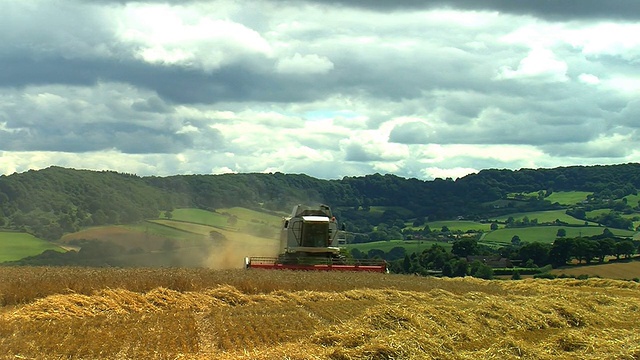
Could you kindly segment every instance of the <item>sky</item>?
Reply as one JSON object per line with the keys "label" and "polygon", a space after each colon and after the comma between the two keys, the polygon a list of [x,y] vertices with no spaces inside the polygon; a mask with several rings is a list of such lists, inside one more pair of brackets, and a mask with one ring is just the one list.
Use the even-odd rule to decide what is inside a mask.
{"label": "sky", "polygon": [[487,168],[514,169],[640,162],[640,158],[640,77],[640,0],[306,0],[119,1],[115,0],[0,0],[0,175],[54,166],[152,175],[284,172],[329,179],[378,173],[425,180],[461,177]]}

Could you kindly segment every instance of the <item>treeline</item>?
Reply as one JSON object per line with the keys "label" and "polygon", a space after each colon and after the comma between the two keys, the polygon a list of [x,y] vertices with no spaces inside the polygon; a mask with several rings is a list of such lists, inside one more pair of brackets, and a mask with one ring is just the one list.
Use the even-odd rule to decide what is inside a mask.
{"label": "treeline", "polygon": [[[507,206],[497,206],[495,201],[504,201],[508,194],[545,190],[547,194],[557,191],[579,190],[594,192],[588,204],[566,209],[578,213],[599,207],[612,207],[615,212],[608,218],[596,219],[607,226],[628,228],[629,224],[614,215],[639,208],[637,204],[623,204],[624,195],[635,194],[640,184],[640,164],[582,167],[566,167],[553,169],[487,170],[458,179],[437,179],[430,181],[403,178],[393,175],[374,174],[360,177],[346,177],[340,180],[321,180],[302,174],[258,174],[180,175],[165,177],[145,177],[108,171],[77,170],[58,167],[0,176],[0,227],[30,232],[39,237],[53,240],[68,232],[72,232],[83,226],[126,223],[157,217],[159,212],[181,207],[193,207],[211,209],[239,206],[267,211],[288,211],[297,203],[329,203],[338,217],[348,225],[350,231],[375,237],[394,236],[403,231],[399,224],[411,218],[421,222],[463,217],[478,220],[513,212],[513,204],[520,212],[550,209],[557,209],[559,205],[551,203],[543,197],[519,201],[509,201]],[[398,207],[382,212],[368,211],[374,206]]]}
{"label": "treeline", "polygon": [[387,252],[376,249],[364,253],[354,248],[350,255],[358,259],[383,259],[389,262],[391,272],[398,273],[426,275],[437,274],[450,277],[471,276],[488,279],[493,278],[496,266],[504,273],[512,274],[519,268],[534,272],[541,268],[549,269],[564,266],[573,261],[584,264],[590,264],[594,262],[616,261],[630,258],[639,250],[640,242],[614,236],[607,228],[602,234],[589,237],[580,237],[572,238],[558,237],[553,243],[529,242],[521,243],[515,236],[511,245],[495,249],[479,244],[476,238],[466,238],[454,241],[451,250],[447,251],[443,246],[435,244],[420,253],[408,253],[404,247],[396,247]]}

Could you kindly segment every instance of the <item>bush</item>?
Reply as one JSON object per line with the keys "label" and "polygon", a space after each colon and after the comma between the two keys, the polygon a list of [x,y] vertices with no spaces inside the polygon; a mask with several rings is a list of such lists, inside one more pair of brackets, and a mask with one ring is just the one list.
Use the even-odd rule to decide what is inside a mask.
{"label": "bush", "polygon": [[542,274],[538,274],[534,275],[534,278],[537,279],[556,279],[557,277],[556,275],[549,273],[540,273]]}
{"label": "bush", "polygon": [[512,275],[511,278],[511,280],[521,280],[521,276],[519,271],[517,270],[515,270]]}

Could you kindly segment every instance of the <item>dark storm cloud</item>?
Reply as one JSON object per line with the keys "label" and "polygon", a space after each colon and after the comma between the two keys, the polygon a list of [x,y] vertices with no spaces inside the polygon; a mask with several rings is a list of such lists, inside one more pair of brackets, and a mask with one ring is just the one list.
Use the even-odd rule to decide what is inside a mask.
{"label": "dark storm cloud", "polygon": [[[271,0],[270,2],[286,5],[295,5],[303,2],[354,7],[376,11],[388,11],[412,9],[423,9],[446,8],[477,11],[495,11],[520,15],[530,15],[551,20],[584,19],[601,19],[634,20],[640,19],[640,1],[634,0],[481,0],[398,0],[394,1],[386,0],[308,0],[304,1],[292,0]],[[129,0],[93,0],[85,3],[118,3],[123,4],[135,1]],[[169,3],[182,4],[199,1],[173,0]],[[167,0],[147,0],[146,3],[167,3]]]}
{"label": "dark storm cloud", "polygon": [[379,11],[410,9],[452,8],[455,9],[480,11],[484,10],[523,15],[531,15],[552,20],[579,19],[610,19],[635,20],[640,19],[640,1],[634,0],[509,0],[402,0],[395,1],[383,0],[310,0],[308,1],[324,4],[334,4],[357,7]]}
{"label": "dark storm cloud", "polygon": [[345,160],[348,161],[361,162],[378,161],[383,159],[377,154],[374,154],[368,151],[360,144],[353,143],[346,146],[345,153]]}
{"label": "dark storm cloud", "polygon": [[389,141],[394,143],[409,144],[429,144],[429,127],[425,124],[421,122],[408,122],[397,126],[391,131],[389,137]]}
{"label": "dark storm cloud", "polygon": [[[634,0],[397,0],[393,1],[385,0],[270,0],[274,3],[282,3],[286,5],[297,4],[306,2],[324,5],[335,5],[361,8],[376,11],[388,11],[412,9],[424,9],[445,8],[478,11],[486,10],[521,15],[530,15],[551,20],[582,19],[601,19],[634,20],[640,19],[640,1]],[[119,0],[96,0],[89,3],[116,3],[123,4],[135,1]],[[173,0],[168,2],[176,4],[183,4],[196,1]],[[146,3],[167,3],[167,0],[147,0]]]}
{"label": "dark storm cloud", "polygon": [[0,145],[2,150],[13,151],[50,151],[73,152],[86,152],[115,149],[125,153],[135,154],[148,153],[176,153],[192,146],[193,139],[186,134],[176,134],[164,131],[155,130],[131,124],[95,124],[79,126],[75,129],[64,129],[48,126],[44,120],[42,124],[14,131],[0,131]]}
{"label": "dark storm cloud", "polygon": [[[233,65],[219,69],[208,74],[197,70],[149,64],[134,60],[126,61],[119,61],[95,59],[69,59],[61,57],[37,58],[27,56],[15,57],[0,57],[0,87],[22,87],[30,85],[62,84],[71,85],[92,85],[100,81],[109,81],[127,83],[155,91],[166,100],[178,103],[215,103],[225,101],[256,101],[293,102],[313,99],[317,94],[319,86],[312,86],[311,79],[302,77],[301,79],[286,77],[271,73],[262,73],[244,65]],[[148,106],[160,105],[156,103],[143,105]]]}

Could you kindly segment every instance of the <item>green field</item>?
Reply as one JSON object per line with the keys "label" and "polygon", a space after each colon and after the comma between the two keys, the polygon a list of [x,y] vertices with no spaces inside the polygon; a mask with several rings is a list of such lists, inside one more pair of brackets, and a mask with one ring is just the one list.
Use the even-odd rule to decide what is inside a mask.
{"label": "green field", "polygon": [[515,221],[516,220],[522,220],[526,216],[530,220],[537,219],[539,223],[549,223],[553,222],[557,219],[568,224],[582,225],[586,222],[583,220],[577,219],[573,217],[566,214],[564,210],[553,210],[549,211],[527,212],[522,213],[518,213],[508,214],[494,219],[502,222],[506,221],[509,217],[513,217]]}
{"label": "green field", "polygon": [[587,196],[592,194],[591,192],[573,191],[568,192],[552,192],[548,197],[544,198],[552,203],[558,203],[562,205],[572,205],[577,204],[587,199]]}
{"label": "green field", "polygon": [[[257,225],[261,225],[269,227],[279,228],[282,222],[282,216],[279,216],[240,207],[227,208],[219,209],[214,212],[198,209],[189,208],[183,209],[175,209],[172,213],[172,220],[176,220],[186,222],[211,226],[219,228],[224,228],[240,230],[249,229]],[[232,216],[236,217],[237,222],[233,223],[229,220]]]}
{"label": "green field", "polygon": [[460,220],[451,220],[449,221],[438,221],[428,222],[427,224],[432,231],[439,231],[445,226],[451,231],[455,232],[458,231],[464,232],[471,231],[490,231],[491,223],[481,223],[472,221]]}
{"label": "green field", "polygon": [[[561,228],[566,230],[566,237],[570,238],[582,236],[590,236],[602,234],[604,227],[573,227],[551,226],[538,226],[534,227],[514,228],[505,228],[496,230],[488,233],[482,237],[481,242],[490,245],[507,244],[511,244],[511,240],[516,234],[522,242],[535,242],[552,243],[556,238],[557,231]],[[633,236],[635,232],[626,230],[614,229],[610,229],[616,236],[629,237]]]}
{"label": "green field", "polygon": [[52,250],[64,252],[64,249],[47,241],[39,239],[27,233],[13,232],[0,232],[0,263],[7,261],[12,261],[21,259],[25,257],[39,254],[46,250]]}
{"label": "green field", "polygon": [[640,200],[640,195],[628,195],[624,197],[627,199],[627,204],[633,207],[639,204]]}
{"label": "green field", "polygon": [[184,209],[176,209],[172,211],[172,220],[175,220],[219,227],[224,227],[228,226],[227,221],[229,217],[217,212],[213,212],[205,210],[189,208]]}
{"label": "green field", "polygon": [[387,252],[396,247],[404,247],[407,253],[411,253],[416,252],[420,253],[426,249],[430,248],[434,244],[440,245],[447,249],[450,249],[452,245],[450,243],[433,241],[424,241],[412,240],[408,241],[398,240],[392,240],[388,241],[379,241],[366,243],[352,244],[347,246],[347,250],[357,249],[365,253],[373,249],[378,249]]}

